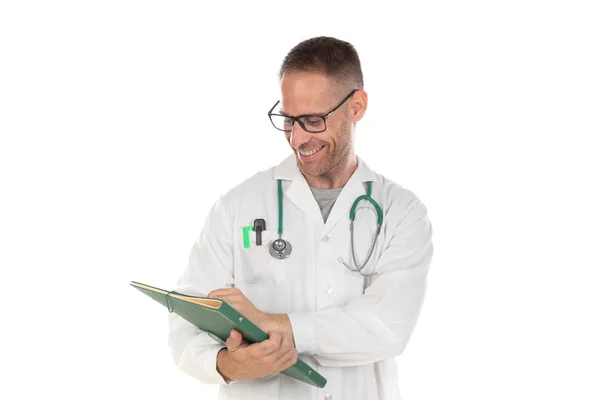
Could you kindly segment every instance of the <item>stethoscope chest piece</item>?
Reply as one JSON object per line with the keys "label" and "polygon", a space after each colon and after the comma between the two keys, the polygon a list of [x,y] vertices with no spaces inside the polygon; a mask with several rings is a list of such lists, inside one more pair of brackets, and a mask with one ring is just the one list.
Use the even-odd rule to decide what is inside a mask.
{"label": "stethoscope chest piece", "polygon": [[287,258],[290,254],[292,249],[290,243],[280,238],[274,241],[269,245],[269,249],[270,253],[274,258],[279,259],[283,259]]}

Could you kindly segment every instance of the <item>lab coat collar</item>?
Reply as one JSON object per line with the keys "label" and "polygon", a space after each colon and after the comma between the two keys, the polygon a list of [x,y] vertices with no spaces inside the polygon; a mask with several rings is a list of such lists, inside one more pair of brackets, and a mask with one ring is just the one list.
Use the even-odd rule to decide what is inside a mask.
{"label": "lab coat collar", "polygon": [[296,155],[292,154],[275,167],[274,178],[276,180],[292,181],[287,189],[284,189],[285,196],[295,204],[310,220],[321,225],[325,224],[325,230],[328,231],[339,222],[342,218],[347,217],[349,211],[355,199],[362,195],[366,194],[366,187],[363,183],[369,181],[376,182],[380,181],[379,177],[369,168],[363,160],[358,157],[358,164],[357,168],[343,188],[336,201],[328,217],[326,225],[323,221],[322,213],[306,180],[298,168],[295,156]]}
{"label": "lab coat collar", "polygon": [[[273,179],[278,180],[278,179],[285,180],[296,181],[301,180],[299,181],[306,180],[298,168],[295,155],[293,153],[285,159],[278,165],[275,168]],[[378,176],[374,173],[360,157],[357,157],[358,161],[358,167],[350,178],[346,185],[350,184],[352,181],[359,182],[368,182],[366,181],[378,182],[379,180]]]}

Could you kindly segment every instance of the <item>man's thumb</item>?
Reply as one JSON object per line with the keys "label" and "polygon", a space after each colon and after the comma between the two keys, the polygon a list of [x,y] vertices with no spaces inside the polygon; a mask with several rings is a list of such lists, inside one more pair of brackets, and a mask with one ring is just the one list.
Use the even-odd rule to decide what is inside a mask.
{"label": "man's thumb", "polygon": [[230,335],[226,342],[227,348],[228,346],[229,351],[233,351],[237,349],[242,343],[243,337],[239,331],[235,330],[231,330]]}

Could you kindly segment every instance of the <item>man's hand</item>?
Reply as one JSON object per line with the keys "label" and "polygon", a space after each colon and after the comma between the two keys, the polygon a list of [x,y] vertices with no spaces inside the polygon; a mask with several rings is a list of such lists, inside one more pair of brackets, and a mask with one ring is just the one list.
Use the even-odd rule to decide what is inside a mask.
{"label": "man's hand", "polygon": [[262,342],[249,345],[242,339],[242,335],[237,330],[232,330],[229,337],[226,342],[227,349],[222,349],[217,356],[217,371],[227,380],[250,380],[259,379],[282,371],[294,365],[297,361],[298,353],[287,336],[277,332],[269,331],[269,339]]}
{"label": "man's hand", "polygon": [[271,314],[263,312],[257,309],[243,293],[239,288],[226,288],[212,291],[208,293],[207,297],[222,299],[235,309],[242,314],[265,332],[276,331],[281,333],[295,345],[292,328],[287,314]]}
{"label": "man's hand", "polygon": [[267,314],[257,309],[242,292],[239,288],[228,288],[215,290],[208,293],[207,297],[215,298],[223,300],[255,324],[262,328],[265,322],[268,318]]}

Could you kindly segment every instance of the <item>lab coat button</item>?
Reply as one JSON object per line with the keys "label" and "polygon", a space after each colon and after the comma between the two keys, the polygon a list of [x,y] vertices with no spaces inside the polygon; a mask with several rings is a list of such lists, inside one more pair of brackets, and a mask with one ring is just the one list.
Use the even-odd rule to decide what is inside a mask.
{"label": "lab coat button", "polygon": [[327,295],[330,295],[332,293],[332,289],[331,286],[327,285],[326,284],[324,291]]}
{"label": "lab coat button", "polygon": [[324,399],[327,400],[332,400],[332,395],[330,393],[326,393],[324,396]]}
{"label": "lab coat button", "polygon": [[325,234],[321,237],[321,241],[323,242],[327,242],[329,239],[329,237]]}

